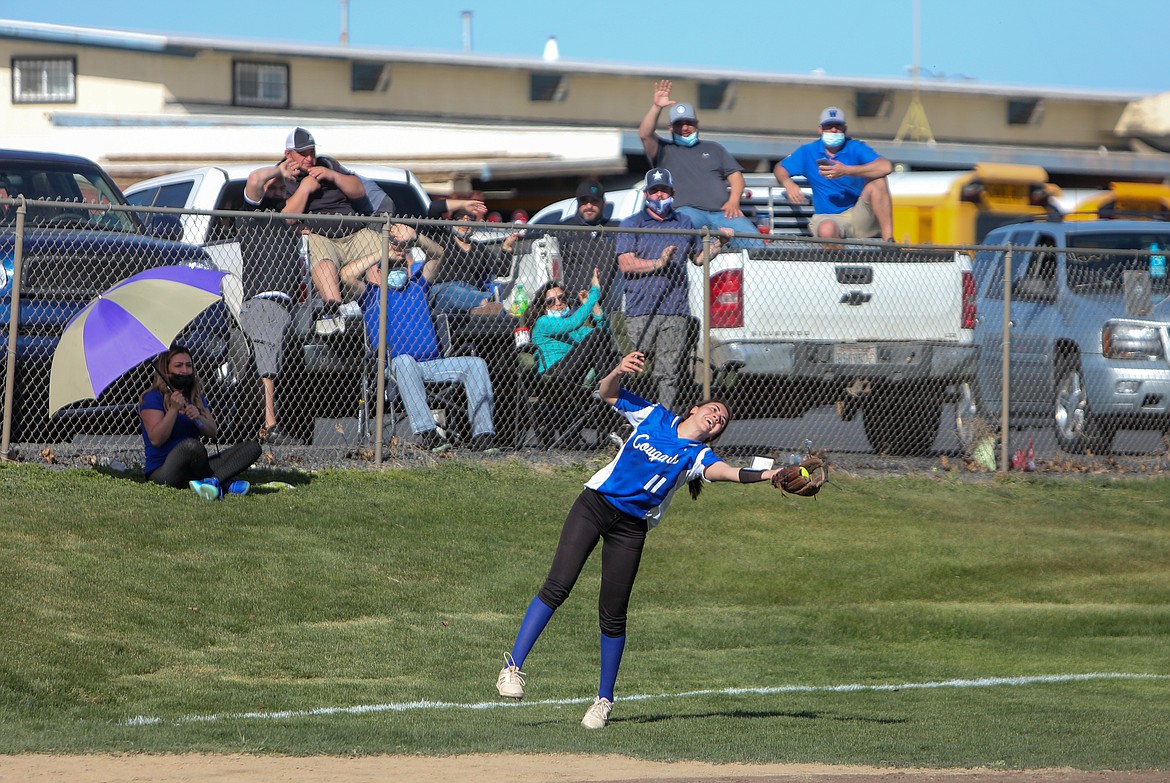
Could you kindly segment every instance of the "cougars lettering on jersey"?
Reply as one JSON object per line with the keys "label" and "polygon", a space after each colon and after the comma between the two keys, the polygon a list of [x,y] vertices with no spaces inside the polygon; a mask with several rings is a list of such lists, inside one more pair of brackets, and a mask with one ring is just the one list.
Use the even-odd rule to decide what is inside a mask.
{"label": "cougars lettering on jersey", "polygon": [[650,461],[659,462],[664,462],[670,464],[675,464],[680,460],[677,455],[666,454],[654,448],[650,443],[650,439],[649,435],[643,434],[638,434],[633,439],[633,447],[635,450],[642,451]]}
{"label": "cougars lettering on jersey", "polygon": [[662,406],[644,400],[622,389],[614,407],[636,428],[614,459],[591,477],[585,486],[599,492],[617,509],[636,518],[645,519],[651,529],[658,523],[676,491],[693,478],[701,477],[706,467],[721,460],[704,443],[679,437],[677,431],[680,418]]}

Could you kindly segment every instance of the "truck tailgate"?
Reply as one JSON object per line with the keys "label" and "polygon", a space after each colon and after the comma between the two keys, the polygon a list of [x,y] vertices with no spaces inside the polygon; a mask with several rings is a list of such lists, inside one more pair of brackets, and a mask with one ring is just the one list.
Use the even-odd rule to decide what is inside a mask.
{"label": "truck tailgate", "polygon": [[966,258],[953,252],[905,251],[892,249],[879,251],[833,250],[766,251],[746,258],[743,266],[744,338],[845,342],[880,341],[959,341],[961,336],[962,272],[970,268]]}

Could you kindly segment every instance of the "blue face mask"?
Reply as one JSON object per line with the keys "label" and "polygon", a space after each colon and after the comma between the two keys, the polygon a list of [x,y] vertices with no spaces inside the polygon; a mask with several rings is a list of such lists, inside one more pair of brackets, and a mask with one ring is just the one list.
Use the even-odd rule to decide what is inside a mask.
{"label": "blue face mask", "polygon": [[400,291],[405,289],[409,282],[409,276],[407,270],[402,268],[396,268],[388,271],[387,284],[389,289]]}
{"label": "blue face mask", "polygon": [[662,200],[657,200],[647,199],[646,204],[651,211],[660,216],[666,216],[671,212],[674,200],[672,196]]}
{"label": "blue face mask", "polygon": [[672,136],[675,143],[687,147],[693,147],[699,141],[698,133],[697,131],[689,135],[685,136],[676,133],[672,133]]}
{"label": "blue face mask", "polygon": [[566,316],[569,312],[567,307],[559,310],[546,310],[546,315],[555,318],[562,318]]}
{"label": "blue face mask", "polygon": [[826,148],[833,149],[841,147],[845,141],[845,133],[841,131],[824,131],[822,134],[822,140]]}

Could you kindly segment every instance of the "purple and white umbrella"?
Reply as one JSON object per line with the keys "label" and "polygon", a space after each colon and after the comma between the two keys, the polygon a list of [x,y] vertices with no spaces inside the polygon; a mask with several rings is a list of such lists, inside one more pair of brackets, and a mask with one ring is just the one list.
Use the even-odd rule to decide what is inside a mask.
{"label": "purple and white umbrella", "polygon": [[118,283],[101,294],[74,317],[65,328],[52,359],[48,407],[50,416],[66,405],[84,399],[95,399],[121,375],[168,348],[176,336],[198,315],[222,297],[221,285],[225,272],[182,266],[169,266],[146,270]]}

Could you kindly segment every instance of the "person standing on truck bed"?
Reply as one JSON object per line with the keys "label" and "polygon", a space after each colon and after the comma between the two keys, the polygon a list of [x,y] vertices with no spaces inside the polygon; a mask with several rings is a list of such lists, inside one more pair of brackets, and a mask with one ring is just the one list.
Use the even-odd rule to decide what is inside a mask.
{"label": "person standing on truck bed", "polygon": [[[699,235],[684,233],[618,233],[615,244],[620,269],[626,278],[625,292],[626,326],[636,350],[653,357],[652,375],[656,383],[659,404],[671,409],[677,396],[679,379],[682,375],[690,314],[687,287],[687,260],[700,266],[717,254],[734,232],[725,226],[711,241],[709,250],[704,253]],[[654,168],[645,177],[645,207],[620,223],[620,228],[690,230],[694,228],[689,218],[673,208],[674,187],[671,172],[664,168]]]}
{"label": "person standing on truck bed", "polygon": [[878,236],[887,241],[893,240],[892,205],[887,177],[893,170],[892,162],[878,154],[864,142],[848,137],[845,113],[838,107],[828,107],[821,114],[819,128],[821,138],[801,146],[774,167],[774,174],[793,204],[804,204],[806,200],[799,185],[793,181],[792,176],[805,176],[812,190],[815,212],[810,222],[812,236],[827,238],[869,238]]}
{"label": "person standing on truck bed", "polygon": [[[742,212],[740,204],[745,185],[741,166],[721,144],[699,138],[699,122],[692,104],[676,102],[670,98],[672,82],[662,79],[655,86],[652,106],[639,125],[639,135],[651,166],[664,168],[672,172],[677,186],[677,211],[685,215],[696,228],[729,228],[736,233],[758,236],[758,229]],[[662,109],[667,109],[671,132],[669,139],[657,135],[656,128]],[[734,244],[749,247],[764,247],[761,239],[737,239]]]}
{"label": "person standing on truck bed", "polygon": [[[334,159],[316,155],[315,138],[306,130],[298,126],[286,138],[285,159],[293,178],[286,181],[286,202],[283,213],[347,216],[369,213],[370,203],[364,183]],[[360,317],[360,305],[347,303],[343,308],[339,274],[345,266],[381,256],[381,236],[361,223],[306,220],[302,226],[308,238],[312,281],[323,302],[323,310],[316,324],[318,334],[332,334],[344,330],[344,317]]]}
{"label": "person standing on truck bed", "polygon": [[[284,431],[277,418],[276,385],[281,373],[286,336],[291,325],[291,307],[301,281],[299,250],[295,230],[283,220],[249,217],[241,220],[237,231],[242,261],[241,274],[245,300],[239,318],[241,328],[251,344],[253,357],[261,384],[264,406],[264,441],[269,445],[300,445],[299,441]],[[280,213],[285,203],[285,180],[293,174],[288,159],[276,164],[251,171],[245,183],[243,209]]]}

